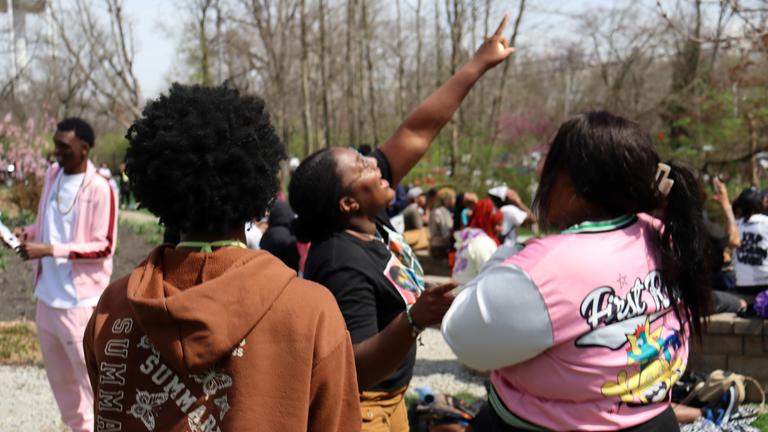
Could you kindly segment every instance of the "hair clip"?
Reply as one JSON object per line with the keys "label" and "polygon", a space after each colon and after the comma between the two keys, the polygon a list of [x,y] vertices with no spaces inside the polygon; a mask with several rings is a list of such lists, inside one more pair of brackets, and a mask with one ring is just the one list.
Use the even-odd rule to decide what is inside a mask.
{"label": "hair clip", "polygon": [[674,184],[674,180],[668,178],[671,171],[671,167],[664,163],[657,163],[657,171],[655,175],[655,181],[657,185],[658,190],[661,195],[665,197],[669,194]]}

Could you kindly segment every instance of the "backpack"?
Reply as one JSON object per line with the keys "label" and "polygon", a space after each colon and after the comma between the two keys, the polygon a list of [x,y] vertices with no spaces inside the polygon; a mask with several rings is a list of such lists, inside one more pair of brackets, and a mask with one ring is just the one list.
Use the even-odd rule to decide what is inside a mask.
{"label": "backpack", "polygon": [[695,399],[699,402],[708,405],[713,405],[718,403],[721,399],[726,391],[733,385],[736,390],[739,405],[745,401],[750,402],[759,402],[761,412],[764,408],[765,404],[765,393],[761,385],[754,378],[728,371],[718,369],[711,372],[705,380],[698,383],[688,395],[681,402],[684,406]]}

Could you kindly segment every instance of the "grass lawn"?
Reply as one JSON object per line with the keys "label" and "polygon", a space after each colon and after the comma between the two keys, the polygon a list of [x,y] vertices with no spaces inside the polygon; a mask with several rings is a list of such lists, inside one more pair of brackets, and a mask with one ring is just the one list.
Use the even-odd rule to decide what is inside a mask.
{"label": "grass lawn", "polygon": [[42,355],[40,351],[35,324],[30,321],[11,321],[9,322],[0,322],[0,365],[42,365]]}
{"label": "grass lawn", "polygon": [[760,430],[761,431],[768,432],[768,414],[765,414],[761,416],[751,425],[754,427]]}

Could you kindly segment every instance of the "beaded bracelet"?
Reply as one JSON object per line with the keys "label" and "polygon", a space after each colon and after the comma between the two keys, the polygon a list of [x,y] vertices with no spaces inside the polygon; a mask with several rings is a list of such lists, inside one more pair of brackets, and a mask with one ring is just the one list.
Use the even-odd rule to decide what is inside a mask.
{"label": "beaded bracelet", "polygon": [[411,327],[411,336],[413,337],[417,337],[424,329],[416,325],[412,315],[412,306],[408,306],[406,310],[406,316],[407,320]]}

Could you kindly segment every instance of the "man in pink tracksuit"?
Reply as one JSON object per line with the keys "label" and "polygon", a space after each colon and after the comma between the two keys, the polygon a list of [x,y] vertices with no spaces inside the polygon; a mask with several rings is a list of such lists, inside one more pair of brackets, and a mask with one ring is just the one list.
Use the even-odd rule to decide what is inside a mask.
{"label": "man in pink tracksuit", "polygon": [[35,224],[14,230],[23,241],[19,251],[23,259],[39,259],[39,264],[35,279],[37,303],[37,325],[46,372],[64,422],[72,431],[90,431],[94,430],[93,397],[85,364],[82,343],[84,330],[101,294],[110,281],[117,226],[117,204],[115,195],[106,179],[99,175],[95,167],[88,159],[88,154],[94,143],[94,132],[89,124],[78,118],[68,118],[59,123],[54,136],[56,163],[47,170]]}

